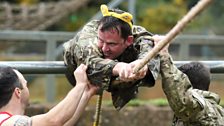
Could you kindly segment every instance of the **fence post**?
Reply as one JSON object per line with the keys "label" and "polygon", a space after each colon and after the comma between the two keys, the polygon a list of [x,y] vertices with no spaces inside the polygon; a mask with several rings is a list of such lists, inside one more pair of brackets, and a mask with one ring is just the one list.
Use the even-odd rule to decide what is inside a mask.
{"label": "fence post", "polygon": [[132,14],[133,18],[133,22],[136,23],[136,10],[135,6],[136,4],[136,0],[129,0],[128,5],[128,11]]}
{"label": "fence post", "polygon": [[10,5],[8,4],[10,3],[5,2],[4,5],[6,13],[7,22],[6,26],[7,25],[8,28],[11,24],[12,25],[13,20],[12,9]]}
{"label": "fence post", "polygon": [[46,11],[46,5],[44,3],[40,3],[38,9],[38,14],[39,18],[44,19]]}
{"label": "fence post", "polygon": [[[46,93],[45,95],[48,103],[49,102],[54,102],[56,93],[56,84],[55,75],[50,74],[49,76],[49,73],[46,77],[46,84],[45,93]],[[54,52],[56,48],[56,43],[57,43],[55,39],[48,38],[50,39],[47,40],[46,55],[46,61],[54,61],[56,60]]]}
{"label": "fence post", "polygon": [[28,20],[28,6],[24,4],[22,4],[21,7],[22,10],[21,11],[22,20],[25,22],[29,21]]}
{"label": "fence post", "polygon": [[179,54],[178,58],[182,60],[188,60],[189,58],[189,46],[191,46],[187,43],[184,43],[180,44]]}

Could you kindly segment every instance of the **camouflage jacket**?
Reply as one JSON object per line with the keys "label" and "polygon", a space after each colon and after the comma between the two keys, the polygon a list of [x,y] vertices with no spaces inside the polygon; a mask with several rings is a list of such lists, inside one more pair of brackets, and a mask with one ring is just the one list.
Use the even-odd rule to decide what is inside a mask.
{"label": "camouflage jacket", "polygon": [[83,29],[79,32],[77,34],[74,38],[65,43],[64,44],[64,59],[65,63],[68,67],[69,72],[66,76],[70,81],[70,83],[74,84],[74,78],[72,74],[76,67],[82,63],[87,64],[88,68],[87,73],[90,80],[92,84],[97,84],[103,89],[111,92],[114,106],[119,110],[121,108],[130,100],[134,97],[137,92],[138,87],[142,85],[142,86],[146,86],[150,87],[153,86],[158,75],[159,71],[159,61],[158,57],[151,60],[148,64],[149,71],[148,72],[148,76],[141,80],[133,82],[122,82],[116,81],[116,84],[113,84],[117,78],[113,76],[112,71],[115,65],[119,62],[124,62],[128,63],[133,61],[137,59],[142,59],[146,54],[150,50],[151,50],[154,45],[151,36],[153,35],[147,31],[143,28],[139,26],[133,26],[132,30],[134,38],[134,45],[130,46],[115,60],[105,59],[104,58],[102,51],[98,48],[97,43],[97,35],[98,21],[91,21],[83,27]]}
{"label": "camouflage jacket", "polygon": [[161,57],[161,66],[160,66],[162,81],[162,86],[163,90],[165,93],[171,108],[174,112],[173,126],[224,126],[224,109],[220,106],[219,105],[220,99],[218,95],[214,93],[208,91],[204,91],[196,89],[193,89],[191,84],[188,78],[185,74],[178,70],[178,68],[174,65],[172,60],[170,56],[168,55],[164,55],[162,56]]}

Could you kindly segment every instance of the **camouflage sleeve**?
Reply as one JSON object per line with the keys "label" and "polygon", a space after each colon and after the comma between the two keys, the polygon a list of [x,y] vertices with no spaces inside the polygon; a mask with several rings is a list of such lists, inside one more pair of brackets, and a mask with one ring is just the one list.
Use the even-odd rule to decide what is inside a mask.
{"label": "camouflage sleeve", "polygon": [[84,64],[88,65],[88,69],[87,71],[88,77],[91,83],[94,84],[98,85],[103,88],[103,89],[108,90],[112,73],[113,68],[116,64],[116,62],[112,60],[102,58],[102,54],[98,49],[96,42],[97,44],[97,30],[97,21],[93,21],[84,26],[84,27],[74,38],[64,44],[64,58],[65,64],[69,67],[67,68],[73,69],[69,72],[73,72],[77,66],[83,63]]}
{"label": "camouflage sleeve", "polygon": [[185,74],[178,70],[178,69],[173,63],[172,59],[169,54],[163,54],[165,55],[161,55],[161,63],[160,68],[162,80],[162,86],[164,93],[165,93],[168,100],[170,106],[174,112],[176,116],[177,116],[183,120],[186,120],[194,116],[200,111],[202,111],[203,107],[205,103],[205,100],[202,95],[201,95],[193,89],[191,84],[188,78]]}
{"label": "camouflage sleeve", "polygon": [[[133,26],[132,32],[135,39],[134,40],[134,45],[137,50],[139,50],[138,59],[143,59],[146,55],[154,46],[154,42],[152,36],[153,34],[149,32],[144,28],[140,26]],[[155,57],[149,61],[147,65],[148,65],[149,70],[153,76],[154,78],[152,79],[156,80],[159,74],[160,61],[158,56]]]}
{"label": "camouflage sleeve", "polygon": [[134,24],[132,31],[132,33],[134,37],[134,44],[136,48],[140,50],[139,56],[139,60],[140,59],[144,58],[148,51],[152,49],[154,45],[154,43],[152,37],[153,34],[149,32],[144,28],[140,26],[135,26]]}
{"label": "camouflage sleeve", "polygon": [[209,99],[209,101],[213,101],[218,104],[219,104],[221,100],[219,95],[213,92],[200,90],[198,89],[194,89],[194,90],[207,99]]}

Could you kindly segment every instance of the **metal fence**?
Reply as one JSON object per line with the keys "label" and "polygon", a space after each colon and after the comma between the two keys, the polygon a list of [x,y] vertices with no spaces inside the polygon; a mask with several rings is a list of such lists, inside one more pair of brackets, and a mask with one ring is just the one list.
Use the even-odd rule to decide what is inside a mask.
{"label": "metal fence", "polygon": [[[44,47],[46,51],[45,60],[48,61],[55,61],[58,56],[61,55],[62,55],[62,50],[63,52],[61,45],[57,50],[57,43],[61,41],[65,41],[71,39],[76,34],[72,32],[51,32],[27,31],[0,31],[0,42],[11,41],[22,41],[33,42],[42,41],[46,42],[46,47]],[[46,88],[45,86],[46,92],[46,98],[48,102],[52,102],[55,100],[56,90],[56,86],[55,75],[53,74],[47,74],[46,81]],[[29,65],[25,63],[19,64],[15,63],[16,68],[17,67],[21,65]],[[39,70],[43,70],[41,69],[39,69],[38,64],[37,66],[33,66],[33,68],[38,68]],[[47,66],[41,66],[44,68],[49,67]]]}
{"label": "metal fence", "polygon": [[[46,99],[50,102],[54,101],[56,92],[55,91],[55,84],[56,82],[54,78],[55,74],[63,74],[66,70],[65,65],[64,67],[63,61],[55,61],[58,56],[62,56],[63,49],[61,45],[57,47],[57,43],[66,41],[74,37],[75,32],[54,32],[32,31],[0,31],[0,42],[11,41],[24,41],[31,42],[42,41],[46,42],[46,48],[45,46],[46,53],[45,57],[46,61],[0,61],[0,65],[9,65],[14,67],[18,69],[23,73],[28,74],[47,74],[46,89],[47,90],[46,95]],[[205,47],[201,51],[202,56],[198,60],[203,60],[203,62],[211,67],[212,73],[224,73],[224,61],[222,57],[213,57],[214,61],[204,61],[207,60],[212,60],[207,57],[208,52],[212,52],[212,48],[209,48],[214,46],[223,47],[224,45],[224,36],[218,36],[196,35],[181,35],[176,38],[172,44],[178,47],[173,47],[171,51],[175,56],[174,60],[189,60],[187,61],[175,61],[176,65],[185,63],[192,59],[191,53],[192,53],[191,48],[195,45],[201,47]]]}

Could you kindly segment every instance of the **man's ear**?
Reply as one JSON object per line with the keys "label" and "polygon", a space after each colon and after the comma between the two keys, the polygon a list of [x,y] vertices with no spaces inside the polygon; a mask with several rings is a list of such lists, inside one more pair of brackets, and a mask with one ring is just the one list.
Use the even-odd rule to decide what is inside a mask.
{"label": "man's ear", "polygon": [[127,41],[127,46],[129,46],[133,44],[133,39],[134,39],[132,35],[129,35],[126,41]]}
{"label": "man's ear", "polygon": [[21,89],[17,87],[16,87],[14,91],[16,97],[20,98],[21,96]]}

